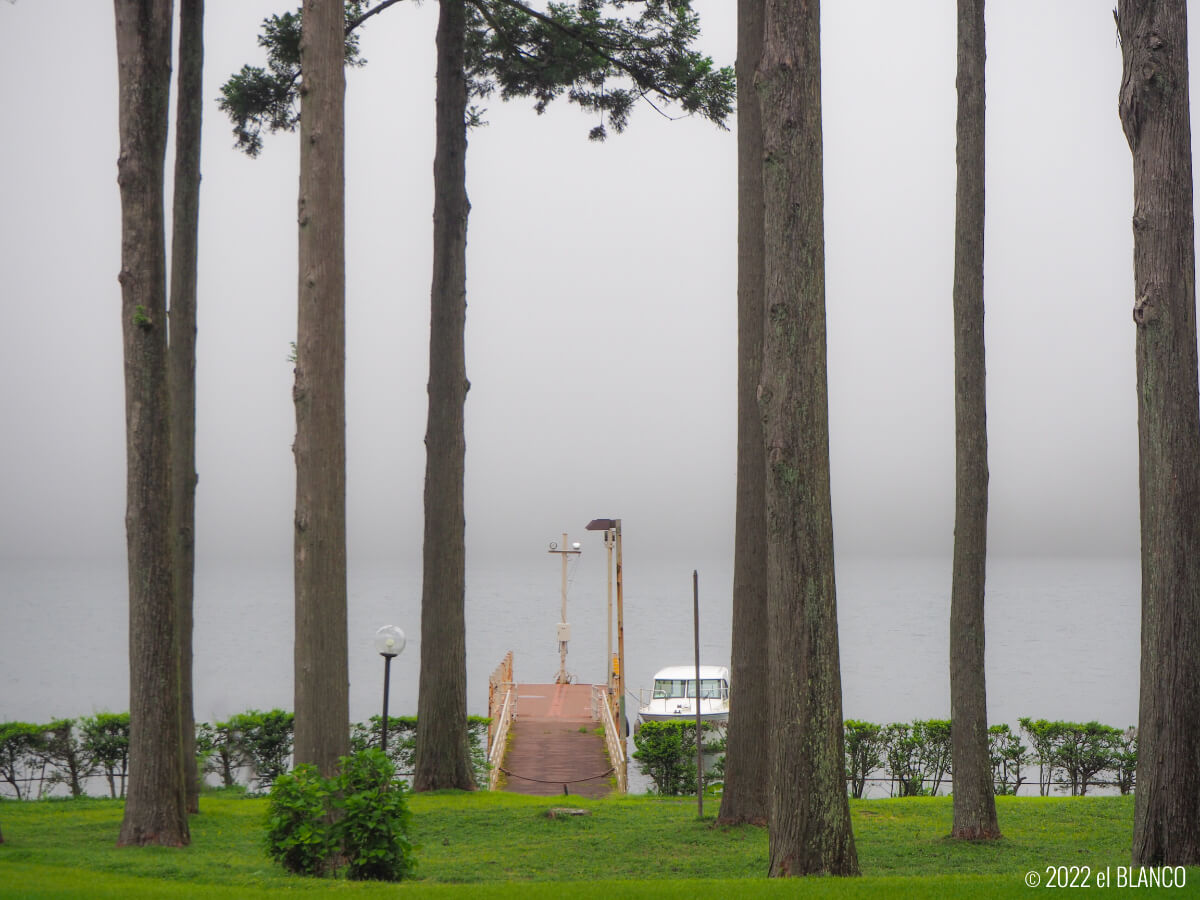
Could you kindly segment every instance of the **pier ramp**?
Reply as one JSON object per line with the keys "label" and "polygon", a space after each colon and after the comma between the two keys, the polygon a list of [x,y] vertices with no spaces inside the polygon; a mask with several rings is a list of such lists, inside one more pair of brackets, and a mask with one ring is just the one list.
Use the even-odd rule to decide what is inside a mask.
{"label": "pier ramp", "polygon": [[515,684],[515,713],[509,726],[510,739],[500,767],[500,790],[539,796],[575,795],[593,798],[606,796],[613,792],[616,773],[606,750],[604,728],[593,716],[592,697],[593,686],[586,684]]}

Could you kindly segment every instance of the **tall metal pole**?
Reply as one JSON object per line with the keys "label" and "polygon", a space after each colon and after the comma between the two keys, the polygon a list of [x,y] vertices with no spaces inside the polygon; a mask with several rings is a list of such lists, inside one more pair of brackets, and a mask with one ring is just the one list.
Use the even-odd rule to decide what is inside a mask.
{"label": "tall metal pole", "polygon": [[[594,531],[605,530],[605,541],[610,553],[613,543],[616,549],[616,580],[618,649],[615,668],[615,684],[617,728],[622,740],[622,782],[627,784],[628,763],[627,756],[628,721],[626,715],[626,703],[623,616],[623,569],[621,523],[620,519],[597,518],[588,523],[585,530]],[[611,630],[609,652],[611,660]],[[611,607],[610,609],[610,629],[611,627]]]}
{"label": "tall metal pole", "polygon": [[551,541],[549,553],[559,553],[562,563],[561,602],[561,612],[560,621],[557,628],[557,634],[560,656],[560,667],[555,679],[555,684],[565,684],[570,682],[570,677],[566,670],[566,659],[570,630],[566,617],[568,577],[567,555],[579,555],[581,551],[577,543],[573,548],[567,544],[568,538],[567,533],[562,533],[562,547]]}
{"label": "tall metal pole", "polygon": [[623,764],[625,784],[628,784],[627,775],[628,766],[627,751],[627,741],[628,735],[626,711],[625,666],[623,627],[623,572],[621,520],[617,518],[614,523],[616,554],[616,576],[618,655],[617,687],[619,699],[619,717],[618,730],[622,737],[623,749]]}
{"label": "tall metal pole", "polygon": [[698,817],[703,819],[703,776],[702,731],[701,709],[700,704],[702,686],[700,672],[698,581],[698,570],[693,570],[694,624],[694,655],[696,679],[695,712],[695,734],[697,757],[697,793]]}
{"label": "tall metal pole", "polygon": [[[567,598],[567,580],[568,574],[567,555],[564,551],[561,555],[561,607],[559,633],[560,668],[555,683],[567,683],[568,678],[566,671],[567,642],[563,639],[562,630],[567,620],[566,614]],[[562,533],[562,548],[566,552],[568,546],[567,542],[568,538],[567,533]]]}
{"label": "tall metal pole", "polygon": [[607,552],[607,563],[606,567],[607,581],[607,651],[605,663],[607,671],[606,683],[611,696],[614,687],[613,644],[613,557],[614,535],[613,529],[605,529],[604,540]]}

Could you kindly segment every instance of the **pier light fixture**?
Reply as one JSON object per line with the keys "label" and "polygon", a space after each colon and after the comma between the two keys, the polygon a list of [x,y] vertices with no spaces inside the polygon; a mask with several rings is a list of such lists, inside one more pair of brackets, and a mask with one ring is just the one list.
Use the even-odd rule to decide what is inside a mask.
{"label": "pier light fixture", "polygon": [[389,703],[390,669],[391,661],[404,650],[406,643],[406,637],[404,631],[395,625],[386,625],[379,628],[376,632],[374,640],[375,648],[385,660],[383,695],[383,705],[381,729],[381,749],[386,755],[387,747]]}
{"label": "pier light fixture", "polygon": [[562,562],[561,613],[560,621],[557,626],[557,639],[560,656],[560,667],[555,679],[555,684],[566,684],[572,682],[572,677],[566,670],[567,645],[570,639],[570,627],[566,618],[568,579],[568,566],[567,559],[569,555],[578,556],[581,552],[581,542],[568,543],[568,535],[563,532],[561,545],[556,542],[550,542],[548,552],[559,555]]}
{"label": "pier light fixture", "polygon": [[[627,719],[625,705],[625,670],[623,624],[623,576],[621,526],[621,519],[605,518],[595,518],[585,526],[586,531],[603,531],[608,557],[609,589],[609,611],[608,662],[611,692],[616,695],[614,713],[617,718],[617,727],[623,741],[628,737]],[[615,570],[617,609],[616,613],[618,650],[615,659],[612,652],[612,558],[614,546],[616,554]]]}

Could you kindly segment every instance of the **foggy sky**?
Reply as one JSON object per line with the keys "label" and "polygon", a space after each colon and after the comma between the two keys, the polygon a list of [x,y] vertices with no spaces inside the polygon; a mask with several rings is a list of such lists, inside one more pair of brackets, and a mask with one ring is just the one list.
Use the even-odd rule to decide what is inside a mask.
{"label": "foggy sky", "polygon": [[[726,558],[732,553],[736,395],[736,135],[699,120],[668,121],[642,105],[625,133],[597,146],[585,139],[596,119],[564,104],[537,118],[526,103],[490,99],[484,127],[469,134],[467,517],[469,559],[543,546],[594,517],[620,516],[641,553]],[[1131,163],[1116,113],[1121,59],[1107,2],[1008,0],[988,7],[986,280],[991,553],[1132,555],[1137,552],[1137,453],[1132,307]],[[949,553],[953,527],[953,410],[951,300],[954,214],[955,16],[952,1],[825,3],[822,28],[831,444],[836,550],[850,554]],[[116,63],[112,5],[94,0],[60,0],[51,32],[45,2],[0,3],[0,298],[5,320],[0,332],[0,556],[119,557],[124,553],[124,427],[120,321]],[[290,557],[293,487],[290,341],[295,340],[297,137],[272,135],[258,161],[235,152],[229,126],[214,104],[221,83],[245,62],[259,63],[258,21],[287,7],[271,0],[208,3],[199,294],[197,546],[199,557]],[[351,558],[420,558],[431,247],[435,3],[399,6],[373,20],[361,39],[368,66],[347,73],[347,344],[349,541]],[[705,47],[721,65],[734,63],[734,0],[700,0]]]}

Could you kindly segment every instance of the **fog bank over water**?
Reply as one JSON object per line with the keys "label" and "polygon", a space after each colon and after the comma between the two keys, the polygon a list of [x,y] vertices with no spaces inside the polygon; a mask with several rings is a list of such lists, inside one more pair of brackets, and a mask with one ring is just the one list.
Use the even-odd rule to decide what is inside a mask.
{"label": "fog bank over water", "polygon": [[[565,529],[576,536],[591,517],[622,517],[631,556],[728,561],[732,556],[736,404],[736,136],[695,120],[669,121],[641,105],[625,133],[597,146],[585,140],[594,118],[561,106],[540,117],[493,97],[469,150],[467,517],[469,565],[536,552]],[[1096,3],[1007,0],[988,8],[987,354],[991,482],[990,549],[995,555],[1135,556],[1138,546],[1131,245],[1132,166],[1115,108],[1121,65],[1109,9]],[[952,4],[828,3],[822,15],[830,419],[835,534],[839,555],[949,554],[953,537],[952,241],[954,196],[955,26]],[[124,560],[124,423],[120,324],[116,66],[111,5],[83,0],[57,2],[53,54],[45,51],[45,3],[0,4],[0,114],[10,139],[0,143],[0,298],[6,321],[0,339],[0,557]],[[293,471],[290,343],[295,337],[297,137],[270,136],[260,160],[240,156],[216,104],[221,82],[247,62],[259,63],[258,23],[283,8],[273,0],[240,0],[207,9],[199,297],[197,546],[202,574],[229,559],[287,565],[292,550]],[[348,506],[351,565],[420,560],[431,242],[435,3],[400,5],[373,20],[361,41],[369,66],[347,73]],[[735,3],[697,0],[707,50],[723,65],[735,58]]]}

